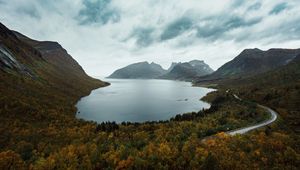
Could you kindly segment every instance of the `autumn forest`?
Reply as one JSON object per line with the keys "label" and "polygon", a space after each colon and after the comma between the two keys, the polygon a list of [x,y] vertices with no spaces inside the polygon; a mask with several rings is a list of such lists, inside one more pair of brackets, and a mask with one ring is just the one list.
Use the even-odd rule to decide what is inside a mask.
{"label": "autumn forest", "polygon": [[[284,43],[282,48],[263,50],[256,48],[237,51],[245,46],[235,44],[241,39],[240,34],[265,20],[236,18],[229,19],[222,15],[216,21],[208,17],[201,18],[202,22],[195,24],[198,18],[189,19],[198,13],[187,12],[180,19],[163,25],[166,15],[162,9],[160,17],[153,14],[153,18],[161,18],[156,24],[165,31],[157,31],[155,26],[148,29],[135,26],[134,33],[128,33],[127,26],[122,25],[122,34],[128,34],[125,38],[119,35],[110,37],[121,40],[117,43],[109,39],[105,35],[116,31],[118,22],[127,21],[125,17],[132,17],[132,13],[123,17],[111,14],[123,8],[116,8],[110,1],[80,1],[85,8],[70,20],[79,20],[75,27],[81,30],[76,32],[68,20],[59,20],[62,28],[80,36],[82,49],[78,49],[76,45],[77,37],[66,37],[57,29],[49,31],[39,29],[33,37],[52,34],[51,39],[62,37],[67,41],[60,40],[72,53],[80,56],[75,60],[59,42],[35,40],[11,29],[19,28],[27,33],[31,33],[30,29],[24,29],[14,22],[8,22],[7,15],[1,14],[0,22],[0,170],[92,170],[113,169],[154,170],[159,169],[184,170],[189,169],[214,170],[266,169],[283,170],[283,169],[296,170],[300,167],[300,48],[285,48]],[[86,73],[86,67],[89,72],[100,72],[102,68],[112,72],[111,68],[120,68],[121,65],[129,65],[115,71],[111,76],[116,76],[122,83],[124,79],[131,79],[147,81],[162,80],[173,82],[191,82],[192,86],[211,89],[202,97],[197,98],[197,102],[208,104],[208,108],[177,114],[163,120],[135,121],[105,121],[82,119],[75,116],[79,113],[76,105],[83,97],[91,95],[95,89],[103,89],[113,86],[113,81],[93,78]],[[146,52],[156,55],[157,51],[163,54],[172,54],[179,62],[173,62],[168,70],[153,62],[139,62],[147,59]],[[179,58],[188,54],[194,42],[199,44],[197,50],[214,57],[206,59],[213,66],[214,70],[202,60]],[[278,16],[287,11],[295,9],[287,5],[276,8],[267,15]],[[236,55],[230,55],[226,45],[218,44],[232,36],[237,36],[231,42]],[[219,45],[223,50],[215,53],[224,53],[224,58],[210,52],[205,53],[205,48],[212,49],[204,44],[214,44],[213,50]],[[164,99],[187,105],[192,99]],[[84,48],[96,50],[80,57]],[[194,37],[194,32],[199,39],[187,42],[182,39]],[[101,57],[102,67],[94,57],[94,52]],[[254,6],[247,11],[253,15],[252,10],[260,10],[260,6]],[[1,10],[11,2],[0,1]],[[89,42],[100,43],[95,49]],[[216,23],[220,23],[227,30],[223,31]],[[111,53],[105,59],[103,51]],[[110,42],[108,46],[100,44],[104,41]],[[70,5],[70,16],[75,6]],[[142,18],[152,23],[151,17]],[[57,17],[66,15],[58,12]],[[27,25],[34,21],[25,20]],[[157,10],[155,4],[151,13]],[[131,9],[139,10],[139,5]],[[140,95],[140,100],[148,97]],[[243,37],[256,38],[243,34]],[[111,92],[104,100],[115,93]],[[214,66],[221,61],[220,67]],[[205,38],[205,43],[197,43],[201,41]],[[174,13],[179,13],[174,6]],[[49,16],[49,23],[54,22]],[[167,63],[162,58],[160,63]],[[275,34],[280,37],[278,33],[270,29]],[[182,89],[174,89],[183,93]],[[92,19],[88,17],[95,13]],[[110,56],[112,61],[106,61]],[[95,39],[100,35],[101,40]],[[221,41],[214,40],[215,36]],[[152,7],[140,8],[144,10]],[[206,32],[202,27],[204,23]],[[100,29],[102,34],[97,34]],[[84,64],[84,69],[79,63]],[[121,56],[114,58],[116,54]],[[176,58],[177,53],[181,56]],[[138,16],[135,22],[139,21]],[[191,4],[187,3],[191,9]],[[69,41],[73,41],[70,46]]]}

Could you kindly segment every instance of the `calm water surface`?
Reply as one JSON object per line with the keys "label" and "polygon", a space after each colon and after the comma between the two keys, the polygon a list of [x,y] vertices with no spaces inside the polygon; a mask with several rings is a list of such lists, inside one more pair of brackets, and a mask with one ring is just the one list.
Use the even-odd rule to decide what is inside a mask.
{"label": "calm water surface", "polygon": [[191,83],[187,82],[166,80],[157,80],[115,79],[105,79],[112,84],[107,87],[97,89],[91,92],[89,96],[84,97],[78,102],[76,106],[78,109],[77,118],[81,118],[87,120],[91,120],[99,122],[108,121],[113,121],[120,122],[124,121],[137,122],[141,122],[159,120],[167,120],[176,115],[177,114],[202,110],[200,109],[211,107],[208,103],[203,102],[199,100],[209,92],[213,91],[212,89],[197,87],[192,87]]}

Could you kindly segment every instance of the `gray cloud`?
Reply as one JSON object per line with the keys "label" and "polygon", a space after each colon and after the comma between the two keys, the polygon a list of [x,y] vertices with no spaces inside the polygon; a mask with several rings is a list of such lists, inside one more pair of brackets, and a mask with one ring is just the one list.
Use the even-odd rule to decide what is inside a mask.
{"label": "gray cloud", "polygon": [[249,6],[247,10],[249,11],[254,10],[259,10],[260,9],[262,5],[261,2],[258,2],[254,3],[254,4]]}
{"label": "gray cloud", "polygon": [[39,12],[36,7],[37,6],[30,5],[20,8],[17,9],[17,12],[19,12],[23,14],[27,15],[33,18],[40,19],[41,17],[41,16]]}
{"label": "gray cloud", "polygon": [[239,7],[246,3],[246,1],[242,0],[233,0],[232,7],[234,8]]}
{"label": "gray cloud", "polygon": [[92,1],[88,0],[83,0],[84,8],[80,10],[78,15],[77,18],[79,19],[79,23],[83,25],[88,24],[105,24],[109,22],[109,21],[114,22],[118,22],[120,19],[120,15],[117,9],[114,8],[110,6],[111,2],[111,0],[96,0]]}
{"label": "gray cloud", "polygon": [[288,6],[287,2],[282,2],[284,3],[280,3],[275,6],[270,12],[270,14],[278,14],[285,10]]}
{"label": "gray cloud", "polygon": [[[299,19],[289,21],[283,24],[281,24],[277,27],[273,28],[271,28],[268,30],[266,30],[260,34],[255,36],[255,39],[263,38],[267,38],[270,40],[265,43],[274,43],[274,41],[278,42],[279,43],[284,41],[299,40],[300,38],[300,25],[297,23],[300,23],[300,18],[297,18]],[[300,45],[299,46],[300,48]]]}
{"label": "gray cloud", "polygon": [[154,30],[154,28],[135,28],[132,33],[131,37],[132,37],[136,38],[136,45],[140,47],[146,47],[153,43],[154,39],[154,38],[152,34]]}
{"label": "gray cloud", "polygon": [[227,15],[221,15],[223,16],[212,17],[206,20],[205,21],[206,24],[198,27],[197,32],[197,36],[200,38],[206,38],[212,40],[221,39],[225,38],[224,35],[227,32],[231,31],[231,30],[243,27],[249,27],[259,23],[262,19],[261,18],[257,18],[248,20],[246,20],[238,16],[223,17]]}
{"label": "gray cloud", "polygon": [[[50,1],[40,0],[0,0],[0,21],[10,28],[18,31],[35,39],[58,41],[84,68],[90,75],[107,75],[118,68],[132,63],[146,60],[160,63],[167,68],[172,61],[186,61],[194,59],[203,59],[215,69],[234,57],[243,49],[255,47],[265,49],[273,47],[292,48],[299,48],[300,40],[300,4],[300,0],[279,0],[275,1],[267,0],[255,0],[251,1],[237,0],[232,1],[216,0],[203,1],[195,0],[184,1],[180,0],[132,0],[128,1],[120,0],[54,0]],[[221,54],[215,51],[222,51]]]}
{"label": "gray cloud", "polygon": [[193,24],[192,19],[188,17],[184,17],[177,19],[173,22],[168,25],[161,35],[160,38],[162,41],[171,39],[176,37],[188,30],[192,28]]}

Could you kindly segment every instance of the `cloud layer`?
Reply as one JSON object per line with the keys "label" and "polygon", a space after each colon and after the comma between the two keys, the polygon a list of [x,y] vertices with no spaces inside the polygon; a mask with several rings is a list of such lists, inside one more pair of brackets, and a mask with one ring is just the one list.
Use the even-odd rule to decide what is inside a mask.
{"label": "cloud layer", "polygon": [[146,60],[159,63],[166,67],[173,61],[186,61],[194,59],[204,60],[215,69],[234,57],[245,48],[256,48],[266,49],[275,47],[290,48],[300,48],[300,0],[286,0],[255,0],[251,1],[233,0],[191,0],[187,1],[177,0],[131,0],[127,1],[121,0],[54,0],[50,1],[40,0],[0,0],[0,22],[13,29],[39,40],[47,40],[58,41],[84,68],[92,76],[106,76],[118,68],[132,63]]}

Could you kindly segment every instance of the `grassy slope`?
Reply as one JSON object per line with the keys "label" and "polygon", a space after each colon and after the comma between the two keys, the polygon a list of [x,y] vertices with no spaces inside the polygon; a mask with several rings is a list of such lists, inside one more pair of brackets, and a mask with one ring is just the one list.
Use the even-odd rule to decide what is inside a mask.
{"label": "grassy slope", "polygon": [[287,65],[277,69],[257,76],[244,79],[232,80],[228,80],[223,82],[220,86],[224,88],[232,88],[243,97],[271,107],[277,110],[286,122],[290,129],[298,133],[300,132],[300,107],[299,109],[300,101],[300,60],[294,61]]}
{"label": "grassy slope", "polygon": [[[63,139],[63,135],[47,135],[49,127],[56,129],[61,134],[66,133],[68,127],[84,126],[86,123],[75,119],[75,104],[81,96],[88,95],[92,89],[109,85],[106,83],[92,78],[88,76],[71,56],[68,55],[64,49],[60,49],[52,53],[46,55],[29,44],[15,36],[12,31],[1,25],[0,38],[0,43],[4,45],[14,56],[18,61],[33,72],[34,78],[14,70],[5,68],[0,69],[0,132],[1,136],[0,141],[0,150],[3,151],[10,149],[20,153],[24,152],[18,146],[23,144],[31,150],[39,148],[38,143],[59,143],[56,147],[68,144],[69,139]],[[56,57],[66,58],[66,60],[59,60],[62,62],[52,62],[47,59]]]}

